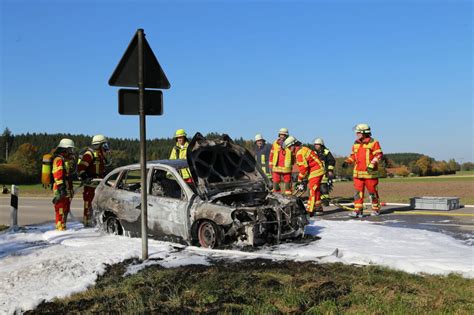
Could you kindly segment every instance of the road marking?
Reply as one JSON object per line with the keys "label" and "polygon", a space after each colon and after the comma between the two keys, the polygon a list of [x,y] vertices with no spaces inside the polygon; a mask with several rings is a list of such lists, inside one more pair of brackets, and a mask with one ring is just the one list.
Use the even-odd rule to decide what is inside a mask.
{"label": "road marking", "polygon": [[410,215],[429,215],[448,216],[463,216],[474,217],[474,214],[470,213],[442,213],[438,212],[420,211],[396,211],[392,212],[395,214]]}

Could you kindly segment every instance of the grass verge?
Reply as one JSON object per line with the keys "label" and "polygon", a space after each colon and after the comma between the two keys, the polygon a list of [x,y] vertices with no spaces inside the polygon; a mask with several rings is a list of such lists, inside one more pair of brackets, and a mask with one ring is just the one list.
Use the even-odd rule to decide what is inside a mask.
{"label": "grass verge", "polygon": [[135,275],[124,277],[125,264],[114,265],[97,282],[96,286],[86,291],[63,299],[41,304],[37,309],[27,313],[117,313],[254,313],[258,314],[279,313],[380,313],[412,314],[417,313],[443,313],[474,314],[474,300],[472,292],[474,281],[455,275],[445,277],[437,276],[419,276],[372,266],[351,266],[340,264],[327,264],[317,265],[312,263],[290,262],[274,262],[266,260],[253,260],[236,263],[219,262],[211,266],[189,266],[167,269],[157,266],[149,267]]}

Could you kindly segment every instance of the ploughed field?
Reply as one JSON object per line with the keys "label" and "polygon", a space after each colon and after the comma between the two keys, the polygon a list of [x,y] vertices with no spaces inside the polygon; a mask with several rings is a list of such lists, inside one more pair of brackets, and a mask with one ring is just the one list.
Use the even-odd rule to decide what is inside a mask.
{"label": "ploughed field", "polygon": [[[415,197],[427,196],[448,197],[459,197],[462,204],[474,204],[474,177],[447,177],[436,177],[389,179],[381,179],[379,185],[379,191],[382,202],[409,203],[410,198]],[[352,182],[335,182],[331,196],[336,196],[351,197],[355,194]]]}

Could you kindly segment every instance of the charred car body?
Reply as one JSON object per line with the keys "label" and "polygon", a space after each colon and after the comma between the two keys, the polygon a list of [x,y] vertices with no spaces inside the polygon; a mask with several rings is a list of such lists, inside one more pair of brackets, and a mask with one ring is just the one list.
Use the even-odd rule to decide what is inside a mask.
{"label": "charred car body", "polygon": [[[187,160],[167,160],[147,162],[148,211],[148,233],[152,238],[199,245],[212,248],[240,241],[246,244],[257,246],[266,243],[276,243],[283,240],[301,238],[304,234],[304,226],[308,224],[305,207],[299,198],[270,193],[267,178],[256,165],[255,158],[244,148],[237,145],[226,135],[217,140],[208,140],[198,132],[190,143],[187,153]],[[130,236],[140,236],[141,209],[140,165],[136,164],[115,169],[97,187],[93,207],[97,224],[109,233],[122,234]],[[186,183],[180,175],[180,170],[189,168],[194,183]]]}

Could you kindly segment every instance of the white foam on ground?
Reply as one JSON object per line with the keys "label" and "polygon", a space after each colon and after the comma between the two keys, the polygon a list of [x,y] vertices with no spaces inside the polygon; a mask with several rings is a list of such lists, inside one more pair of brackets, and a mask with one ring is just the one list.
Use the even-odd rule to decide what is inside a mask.
{"label": "white foam on ground", "polygon": [[[210,265],[210,258],[236,260],[262,258],[280,260],[327,262],[340,262],[348,264],[374,264],[414,273],[446,274],[454,272],[469,278],[474,278],[473,247],[444,234],[422,230],[390,227],[371,223],[366,221],[334,221],[316,220],[307,227],[308,232],[318,235],[322,239],[308,243],[287,243],[275,246],[269,246],[250,253],[237,250],[212,250],[169,243],[149,240],[149,260],[141,264],[129,266],[127,274],[132,274],[151,264],[158,264],[164,267],[173,267],[194,264]],[[66,232],[56,232],[52,224],[30,228],[17,233],[0,233],[0,313],[11,313],[33,309],[44,300],[49,301],[56,297],[64,297],[76,292],[82,291],[95,284],[97,278],[105,272],[107,265],[115,264],[130,258],[141,258],[141,239],[107,235],[90,228],[84,229],[80,223],[72,222]],[[337,247],[338,255],[333,255]]]}

